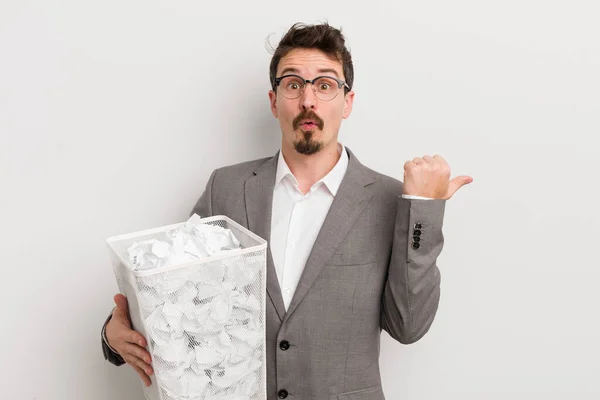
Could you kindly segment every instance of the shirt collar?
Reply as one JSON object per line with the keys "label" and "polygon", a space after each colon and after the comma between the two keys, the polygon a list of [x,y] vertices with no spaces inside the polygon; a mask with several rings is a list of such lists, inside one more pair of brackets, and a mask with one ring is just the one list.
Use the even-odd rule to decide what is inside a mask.
{"label": "shirt collar", "polygon": [[[329,173],[313,185],[313,187],[322,182],[326,186],[333,196],[336,195],[347,169],[349,161],[349,157],[346,148],[340,143],[338,143],[338,150],[341,154],[337,163]],[[297,186],[297,181],[286,162],[281,151],[280,150],[278,159],[275,183],[275,188],[280,184],[282,180],[288,176],[293,179],[294,182]]]}

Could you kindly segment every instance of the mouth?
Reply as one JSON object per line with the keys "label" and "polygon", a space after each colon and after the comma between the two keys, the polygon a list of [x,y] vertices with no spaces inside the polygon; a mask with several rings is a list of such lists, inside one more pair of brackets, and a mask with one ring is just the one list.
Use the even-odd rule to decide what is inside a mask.
{"label": "mouth", "polygon": [[318,123],[317,125],[316,121],[310,120],[304,120],[306,121],[302,121],[299,125],[299,127],[305,130],[312,130],[318,128]]}

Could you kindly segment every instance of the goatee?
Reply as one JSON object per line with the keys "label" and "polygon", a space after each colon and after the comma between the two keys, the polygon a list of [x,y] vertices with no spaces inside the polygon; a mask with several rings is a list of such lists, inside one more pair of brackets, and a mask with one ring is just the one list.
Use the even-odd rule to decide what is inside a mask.
{"label": "goatee", "polygon": [[312,140],[313,131],[306,131],[302,130],[303,139],[294,142],[293,144],[295,149],[299,154],[306,155],[312,155],[320,151],[323,147],[323,143],[319,141]]}

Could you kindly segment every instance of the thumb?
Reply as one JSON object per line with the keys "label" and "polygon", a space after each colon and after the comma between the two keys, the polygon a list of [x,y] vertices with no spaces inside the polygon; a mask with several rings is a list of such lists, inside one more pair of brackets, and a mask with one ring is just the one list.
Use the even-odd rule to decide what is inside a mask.
{"label": "thumb", "polygon": [[123,317],[127,315],[128,311],[128,302],[126,297],[122,294],[116,294],[114,297],[114,301],[117,307],[113,314],[113,317],[116,313],[119,316]]}
{"label": "thumb", "polygon": [[473,178],[469,176],[458,176],[450,181],[449,184],[448,192],[450,198],[458,189],[459,189],[463,186],[472,182],[473,182]]}

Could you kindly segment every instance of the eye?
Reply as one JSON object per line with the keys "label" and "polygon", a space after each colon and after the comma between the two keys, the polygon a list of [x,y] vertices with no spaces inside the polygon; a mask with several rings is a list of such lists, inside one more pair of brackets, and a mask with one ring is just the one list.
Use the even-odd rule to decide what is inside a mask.
{"label": "eye", "polygon": [[333,79],[326,77],[324,77],[319,79],[316,83],[316,87],[318,91],[323,93],[332,92],[337,83]]}
{"label": "eye", "polygon": [[303,88],[303,82],[298,78],[294,76],[288,76],[290,77],[285,77],[281,82],[281,84],[285,91],[292,92],[298,92],[302,90]]}

